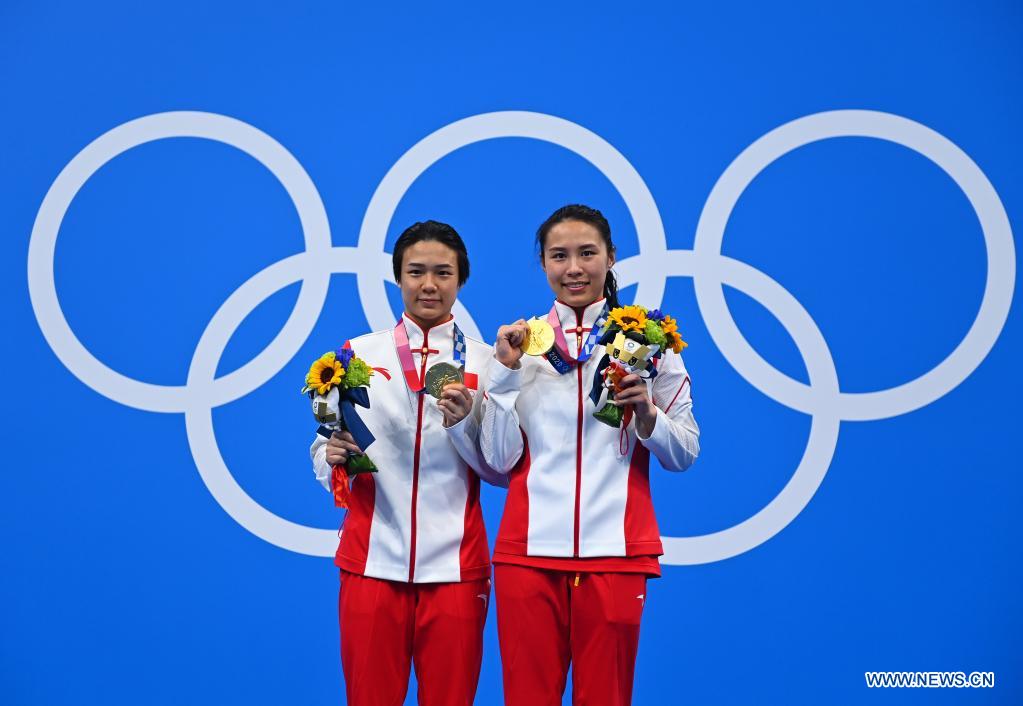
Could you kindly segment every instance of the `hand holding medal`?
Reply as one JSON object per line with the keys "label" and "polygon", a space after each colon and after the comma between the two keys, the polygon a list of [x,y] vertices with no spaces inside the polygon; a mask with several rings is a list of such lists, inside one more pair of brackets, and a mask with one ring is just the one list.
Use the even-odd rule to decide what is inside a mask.
{"label": "hand holding medal", "polygon": [[[466,345],[464,335],[456,324],[452,324],[452,362],[438,362],[429,367],[421,378],[414,361],[404,320],[400,320],[394,331],[396,346],[404,377],[410,391],[421,394],[425,392],[438,400],[437,404],[444,417],[443,423],[444,427],[450,427],[462,420],[471,410],[472,398],[465,384],[465,359]],[[430,351],[425,345],[420,352],[425,357]],[[476,375],[469,373],[472,379]]]}
{"label": "hand holding medal", "polygon": [[523,353],[523,348],[530,335],[529,327],[524,319],[520,319],[511,324],[501,326],[497,333],[495,348],[496,359],[506,367],[513,369],[518,368],[520,359]]}
{"label": "hand holding medal", "polygon": [[462,420],[471,411],[472,397],[464,383],[463,370],[445,362],[441,362],[433,365],[427,370],[424,383],[424,388],[427,393],[437,399],[437,405],[444,417],[443,427],[450,427]]}

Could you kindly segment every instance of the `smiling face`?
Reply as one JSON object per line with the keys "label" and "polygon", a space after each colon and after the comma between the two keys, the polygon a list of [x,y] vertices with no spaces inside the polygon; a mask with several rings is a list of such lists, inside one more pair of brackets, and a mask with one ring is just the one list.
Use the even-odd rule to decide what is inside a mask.
{"label": "smiling face", "polygon": [[403,252],[399,284],[406,313],[424,330],[442,322],[448,318],[459,289],[457,252],[436,240],[424,240],[412,244]]}
{"label": "smiling face", "polygon": [[542,262],[550,287],[561,302],[574,308],[582,308],[601,298],[607,273],[614,263],[614,254],[610,253],[597,229],[588,223],[576,220],[564,220],[552,226],[548,232],[542,254]]}

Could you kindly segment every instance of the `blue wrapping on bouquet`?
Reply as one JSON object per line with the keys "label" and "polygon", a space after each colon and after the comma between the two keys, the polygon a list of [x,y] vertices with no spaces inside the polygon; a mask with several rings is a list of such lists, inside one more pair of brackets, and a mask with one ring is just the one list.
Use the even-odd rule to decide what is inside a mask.
{"label": "blue wrapping on bouquet", "polygon": [[610,358],[606,353],[599,361],[596,369],[594,373],[593,380],[589,397],[595,406],[598,404],[604,385],[604,373],[610,362]]}
{"label": "blue wrapping on bouquet", "polygon": [[[374,443],[375,438],[359,415],[356,406],[370,408],[368,391],[366,387],[348,388],[341,387],[339,391],[339,409],[341,416],[341,429],[349,432],[352,436],[355,443],[359,448],[364,450]],[[346,468],[347,472],[352,475],[364,472],[374,472],[378,470],[365,454],[350,456]]]}

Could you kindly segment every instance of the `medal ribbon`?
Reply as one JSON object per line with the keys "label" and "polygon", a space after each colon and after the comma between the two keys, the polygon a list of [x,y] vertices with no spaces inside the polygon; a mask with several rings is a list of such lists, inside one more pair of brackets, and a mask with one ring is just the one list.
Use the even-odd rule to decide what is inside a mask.
{"label": "medal ribbon", "polygon": [[[398,356],[407,385],[412,392],[420,393],[424,388],[424,381],[417,370],[413,360],[407,330],[403,318],[398,321],[394,331],[394,335]],[[464,372],[465,364],[465,337],[457,325],[453,321],[453,361],[455,366]]]}
{"label": "medal ribbon", "polygon": [[555,346],[544,356],[560,374],[564,374],[573,368],[575,364],[583,364],[590,358],[605,325],[609,311],[606,302],[580,349],[578,358],[572,358],[568,353],[568,347],[555,304],[548,314],[548,321],[555,333]]}

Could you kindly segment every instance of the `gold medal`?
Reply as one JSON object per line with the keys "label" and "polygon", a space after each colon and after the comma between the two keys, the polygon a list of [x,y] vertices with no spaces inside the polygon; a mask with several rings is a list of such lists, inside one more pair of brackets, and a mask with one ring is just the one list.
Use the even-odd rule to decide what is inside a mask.
{"label": "gold medal", "polygon": [[424,389],[433,397],[440,399],[445,386],[452,383],[463,383],[463,375],[460,369],[449,363],[442,362],[434,365],[429,368],[426,373],[424,385]]}
{"label": "gold medal", "polygon": [[544,319],[534,317],[526,322],[529,328],[529,333],[522,345],[523,352],[528,355],[535,356],[546,354],[553,347],[555,340],[555,334],[551,325]]}

